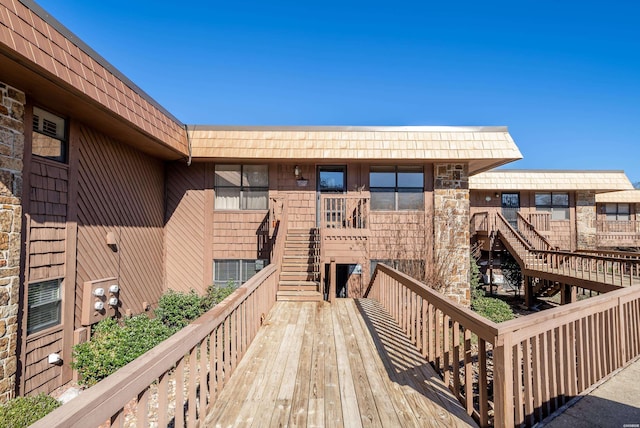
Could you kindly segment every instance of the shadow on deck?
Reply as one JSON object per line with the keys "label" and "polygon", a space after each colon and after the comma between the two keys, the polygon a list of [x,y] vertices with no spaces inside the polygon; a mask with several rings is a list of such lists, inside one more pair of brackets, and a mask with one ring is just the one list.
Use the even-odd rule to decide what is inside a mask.
{"label": "shadow on deck", "polygon": [[474,422],[399,327],[376,301],[365,299],[339,299],[331,305],[324,302],[278,302],[214,405],[207,414],[204,426],[329,426],[333,427],[382,426],[450,427],[455,426],[475,426]]}

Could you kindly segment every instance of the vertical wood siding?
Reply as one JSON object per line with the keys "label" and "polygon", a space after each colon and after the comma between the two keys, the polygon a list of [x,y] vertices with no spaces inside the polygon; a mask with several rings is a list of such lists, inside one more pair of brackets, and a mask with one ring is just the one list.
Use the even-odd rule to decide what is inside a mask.
{"label": "vertical wood siding", "polygon": [[[206,172],[210,164],[202,163],[197,163],[187,166],[183,163],[175,162],[167,165],[167,178],[165,228],[165,244],[166,288],[186,292],[193,289],[199,292],[204,292],[205,280],[205,235],[210,227],[205,227],[206,210],[213,207],[206,207],[205,200],[205,184]],[[208,278],[209,284],[212,278]]]}
{"label": "vertical wood siding", "polygon": [[[163,236],[164,200],[164,168],[162,162],[121,144],[89,128],[80,126],[80,153],[78,183],[78,224],[77,267],[75,325],[79,327],[82,304],[82,284],[86,281],[109,277],[118,277],[120,286],[121,312],[130,309],[134,314],[143,311],[142,303],[156,304],[163,290]],[[113,251],[106,243],[106,237],[109,232],[115,233],[118,251]]]}

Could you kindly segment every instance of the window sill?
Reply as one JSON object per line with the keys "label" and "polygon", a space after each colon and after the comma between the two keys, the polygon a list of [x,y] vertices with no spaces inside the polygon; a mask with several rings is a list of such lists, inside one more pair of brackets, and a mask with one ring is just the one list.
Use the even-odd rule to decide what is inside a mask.
{"label": "window sill", "polygon": [[62,324],[58,324],[56,325],[37,332],[28,334],[26,339],[27,343],[49,335],[54,334],[58,332],[63,330],[63,326]]}

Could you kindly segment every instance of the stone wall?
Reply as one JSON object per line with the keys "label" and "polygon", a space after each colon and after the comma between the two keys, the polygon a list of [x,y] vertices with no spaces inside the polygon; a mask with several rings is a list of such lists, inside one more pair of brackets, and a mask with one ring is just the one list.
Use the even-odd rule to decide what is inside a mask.
{"label": "stone wall", "polygon": [[434,170],[434,270],[434,276],[444,278],[444,289],[440,291],[457,302],[466,306],[470,306],[470,284],[469,280],[470,252],[469,221],[470,211],[468,177],[468,165],[459,163],[451,164],[436,164]]}
{"label": "stone wall", "polygon": [[22,213],[21,200],[24,141],[24,114],[25,94],[5,84],[0,82],[0,403],[5,402],[14,396],[15,390],[17,359],[16,353],[18,324],[17,322],[20,274],[21,222]]}
{"label": "stone wall", "polygon": [[578,191],[576,194],[576,220],[577,250],[595,250],[597,246],[596,237],[596,224],[597,216],[595,194],[593,191]]}

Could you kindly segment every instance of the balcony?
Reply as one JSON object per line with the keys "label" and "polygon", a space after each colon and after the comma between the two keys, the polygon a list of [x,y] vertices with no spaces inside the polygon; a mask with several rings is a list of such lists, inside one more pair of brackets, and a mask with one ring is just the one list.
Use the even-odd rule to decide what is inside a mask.
{"label": "balcony", "polygon": [[597,237],[597,246],[601,248],[610,247],[640,247],[640,221],[613,221],[599,220],[596,225]]}

